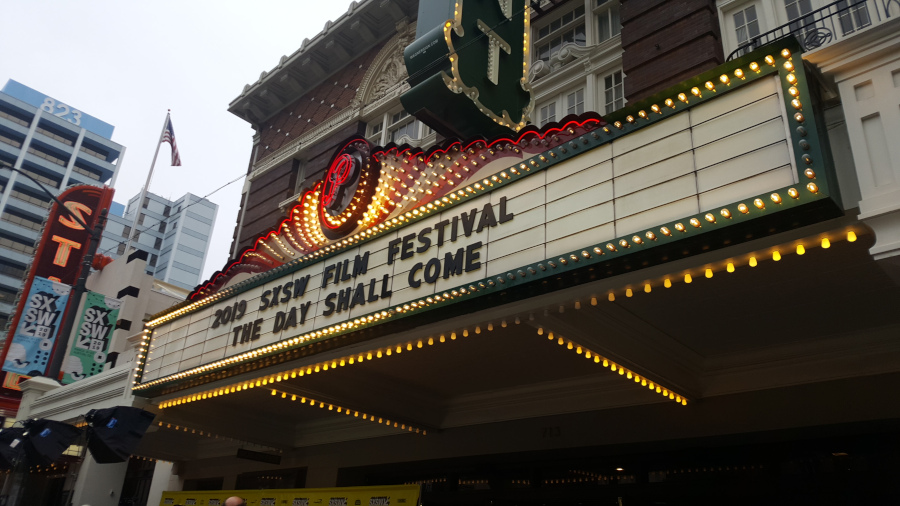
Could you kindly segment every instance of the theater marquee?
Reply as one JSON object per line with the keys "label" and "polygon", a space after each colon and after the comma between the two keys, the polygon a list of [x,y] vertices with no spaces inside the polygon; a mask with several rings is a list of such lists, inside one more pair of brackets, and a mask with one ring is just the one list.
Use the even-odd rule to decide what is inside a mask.
{"label": "theater marquee", "polygon": [[301,198],[286,219],[233,263],[196,290],[190,301],[154,317],[147,323],[145,355],[139,362],[135,392],[147,395],[217,379],[248,366],[263,367],[269,360],[340,335],[367,339],[423,323],[651,265],[728,244],[830,217],[839,209],[830,162],[825,159],[797,44],[782,40],[603,118],[592,114],[573,116],[539,130],[529,127],[512,138],[451,142],[425,153],[404,147],[377,148],[358,138],[338,147],[327,175]]}

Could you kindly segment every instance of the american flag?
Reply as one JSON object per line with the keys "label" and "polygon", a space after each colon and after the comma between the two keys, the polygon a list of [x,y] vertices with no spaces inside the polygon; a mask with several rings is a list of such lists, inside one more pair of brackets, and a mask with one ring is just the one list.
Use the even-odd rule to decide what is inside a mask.
{"label": "american flag", "polygon": [[172,119],[168,118],[167,125],[164,133],[162,138],[162,142],[166,142],[170,143],[172,150],[172,166],[182,166],[179,153],[171,120]]}

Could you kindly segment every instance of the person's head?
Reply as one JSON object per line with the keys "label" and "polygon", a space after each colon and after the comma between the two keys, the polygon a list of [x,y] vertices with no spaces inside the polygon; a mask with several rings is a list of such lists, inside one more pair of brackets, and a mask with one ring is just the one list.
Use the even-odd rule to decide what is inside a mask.
{"label": "person's head", "polygon": [[246,502],[243,498],[236,496],[232,496],[225,500],[224,506],[247,506]]}

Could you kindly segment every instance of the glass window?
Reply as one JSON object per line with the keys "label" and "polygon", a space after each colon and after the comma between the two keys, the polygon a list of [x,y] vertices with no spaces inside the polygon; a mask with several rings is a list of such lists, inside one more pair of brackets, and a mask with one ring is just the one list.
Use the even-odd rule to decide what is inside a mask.
{"label": "glass window", "polygon": [[554,102],[541,107],[540,110],[540,126],[542,127],[551,122],[556,122],[556,103]]}
{"label": "glass window", "polygon": [[156,238],[155,241],[154,245],[154,249],[160,249],[162,244],[162,238]]}
{"label": "glass window", "polygon": [[125,226],[122,233],[122,237],[129,237],[129,236],[131,232],[131,227],[129,226]]}
{"label": "glass window", "polygon": [[871,19],[868,12],[868,6],[864,3],[857,4],[847,8],[849,3],[847,0],[839,0],[835,7],[840,10],[839,19],[843,35],[847,35],[858,29],[871,25]]}
{"label": "glass window", "polygon": [[[755,6],[752,5],[737,12],[733,16],[738,46],[743,45],[755,40],[760,35],[759,23]],[[754,46],[749,46],[739,53],[744,54],[752,50]]]}
{"label": "glass window", "polygon": [[816,24],[812,16],[806,16],[812,12],[812,5],[811,0],[784,0],[785,8],[788,19],[791,21],[790,28],[792,32],[804,32],[798,36],[803,37],[808,32],[816,29]]}
{"label": "glass window", "polygon": [[619,11],[619,5],[617,1],[607,0],[596,0],[597,9],[595,11],[597,15],[598,31],[599,37],[597,42],[603,42],[619,34],[621,30]]}
{"label": "glass window", "polygon": [[407,136],[411,139],[419,139],[419,128],[420,122],[410,115],[404,109],[390,116],[391,123],[389,131],[390,134],[389,139],[390,142],[397,142],[402,136]]}
{"label": "glass window", "polygon": [[621,70],[606,76],[604,80],[605,104],[605,113],[610,113],[623,107],[624,105],[623,78]]}
{"label": "glass window", "polygon": [[121,256],[122,255],[125,253],[125,249],[126,245],[125,243],[120,243],[117,248],[117,255]]}
{"label": "glass window", "polygon": [[164,233],[166,229],[166,222],[164,221],[162,221],[159,223],[158,230],[160,233]]}
{"label": "glass window", "polygon": [[566,95],[566,108],[567,106],[566,115],[575,114],[582,114],[584,111],[584,89],[580,89]]}
{"label": "glass window", "polygon": [[534,45],[535,60],[548,60],[554,54],[566,43],[572,43],[582,46],[586,45],[585,26],[584,19],[585,9],[583,4],[551,21],[538,29],[538,37]]}

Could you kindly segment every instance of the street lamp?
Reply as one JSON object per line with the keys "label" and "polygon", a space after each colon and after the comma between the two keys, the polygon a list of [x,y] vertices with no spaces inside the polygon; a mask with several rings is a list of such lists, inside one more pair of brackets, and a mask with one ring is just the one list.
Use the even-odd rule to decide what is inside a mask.
{"label": "street lamp", "polygon": [[107,209],[100,210],[100,216],[96,227],[91,227],[86,224],[77,213],[72,213],[52,192],[26,172],[10,166],[2,166],[2,167],[26,177],[33,182],[58,205],[60,210],[90,233],[90,239],[82,263],[82,267],[79,277],[72,288],[71,299],[71,309],[65,313],[51,361],[46,372],[45,377],[59,381],[59,375],[67,346],[76,315],[78,305],[86,289],[86,281],[92,264],[95,251],[99,243],[108,213]]}

